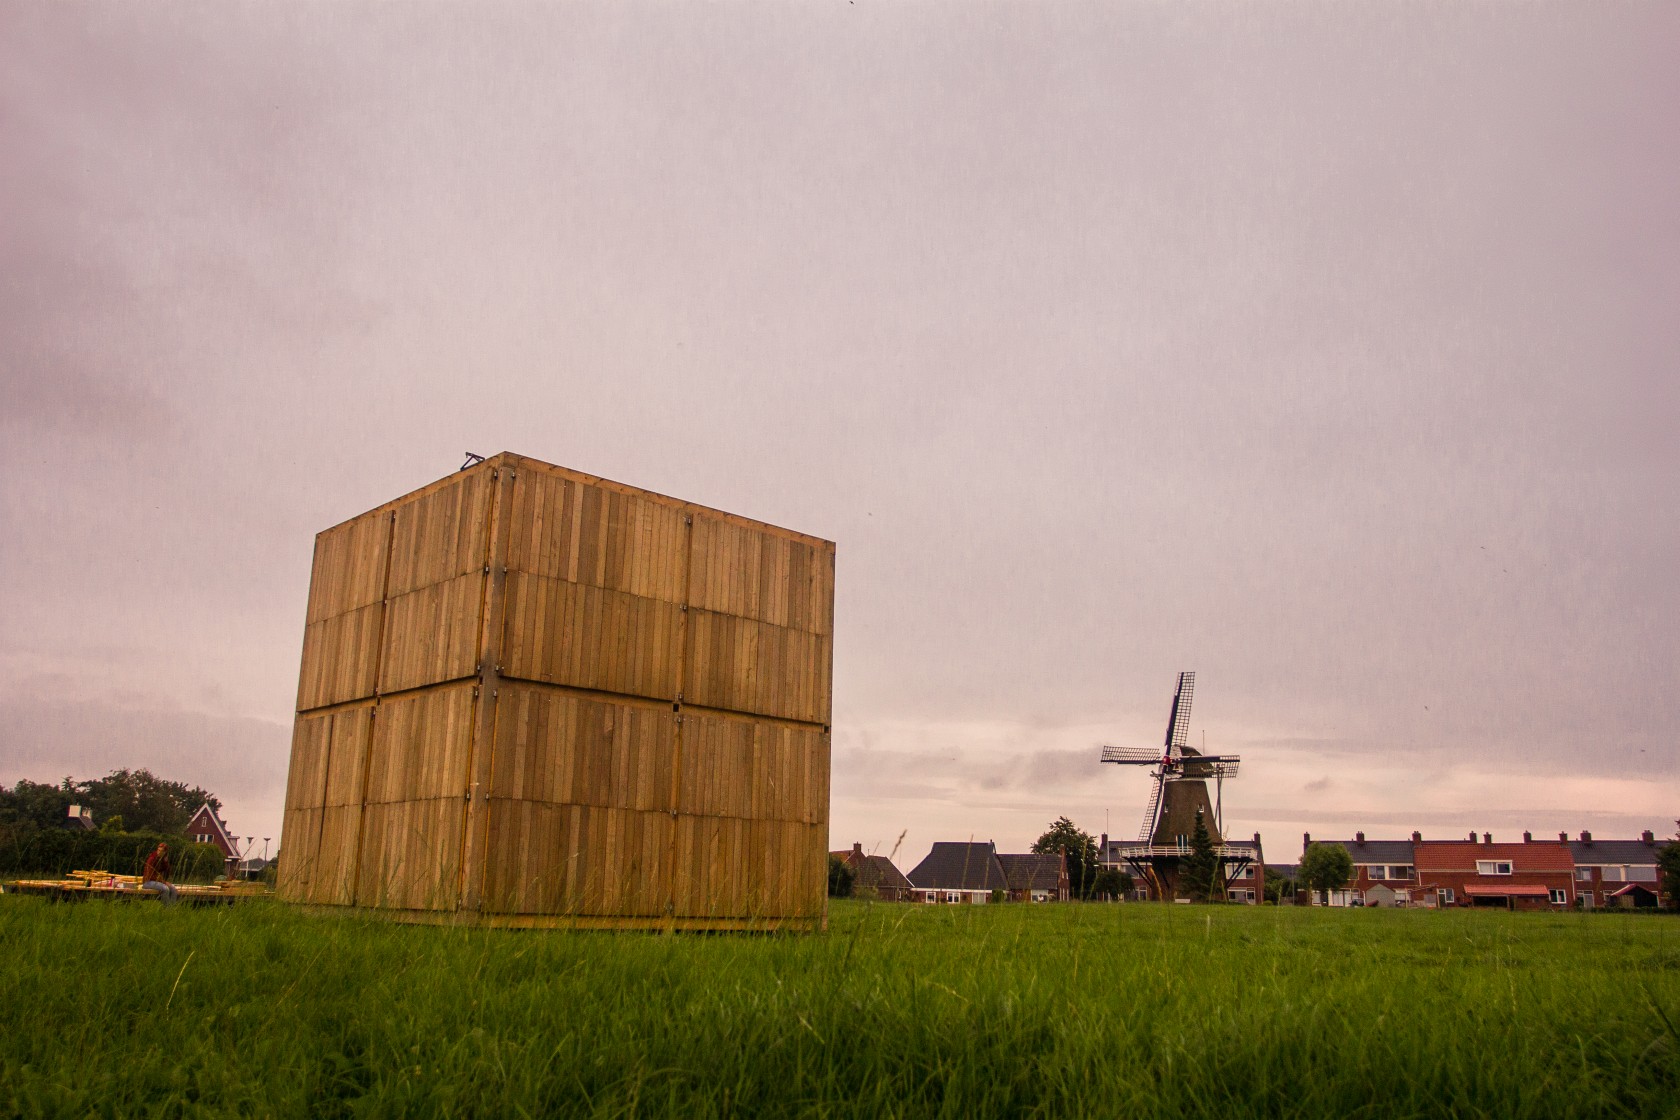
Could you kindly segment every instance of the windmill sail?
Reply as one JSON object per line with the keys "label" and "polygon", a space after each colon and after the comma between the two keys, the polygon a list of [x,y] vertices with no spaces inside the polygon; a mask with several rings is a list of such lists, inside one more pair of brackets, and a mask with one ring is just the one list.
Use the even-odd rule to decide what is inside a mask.
{"label": "windmill sail", "polygon": [[1180,755],[1187,744],[1190,711],[1193,699],[1195,676],[1193,671],[1180,672],[1177,689],[1174,694],[1165,744],[1169,755]]}

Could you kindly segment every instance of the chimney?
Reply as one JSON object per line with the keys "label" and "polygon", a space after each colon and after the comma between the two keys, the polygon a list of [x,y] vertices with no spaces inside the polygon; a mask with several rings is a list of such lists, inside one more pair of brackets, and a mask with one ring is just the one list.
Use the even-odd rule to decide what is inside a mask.
{"label": "chimney", "polygon": [[1645,843],[1649,844],[1654,842],[1654,833],[1650,830],[1644,830],[1641,835],[1641,840]]}
{"label": "chimney", "polygon": [[1411,834],[1411,839],[1413,843],[1421,843],[1422,839],[1421,832],[1414,830]]}
{"label": "chimney", "polygon": [[1355,833],[1356,842],[1362,844],[1365,842],[1365,834],[1361,831]]}
{"label": "chimney", "polygon": [[1476,842],[1477,836],[1475,830],[1471,830],[1468,835],[1468,841],[1472,843]]}
{"label": "chimney", "polygon": [[1257,831],[1253,836],[1253,843],[1258,850],[1261,846],[1261,834]]}
{"label": "chimney", "polygon": [[1303,853],[1309,847],[1310,847],[1312,843],[1310,833],[1304,832],[1303,835]]}
{"label": "chimney", "polygon": [[863,850],[860,842],[854,842],[851,858],[857,866],[861,866],[864,858]]}
{"label": "chimney", "polygon": [[1492,843],[1491,832],[1484,832],[1483,837],[1483,843],[1488,844]]}
{"label": "chimney", "polygon": [[1531,831],[1525,830],[1523,833],[1523,843],[1531,843],[1533,839]]}
{"label": "chimney", "polygon": [[1592,837],[1591,832],[1583,829],[1580,833],[1580,842],[1587,843],[1592,841]]}
{"label": "chimney", "polygon": [[1559,842],[1567,842],[1568,838],[1566,832],[1560,831],[1559,836]]}

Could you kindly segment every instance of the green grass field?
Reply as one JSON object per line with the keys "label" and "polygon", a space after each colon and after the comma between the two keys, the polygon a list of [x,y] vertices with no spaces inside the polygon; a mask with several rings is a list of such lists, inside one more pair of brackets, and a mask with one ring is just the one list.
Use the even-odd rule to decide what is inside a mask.
{"label": "green grass field", "polygon": [[301,914],[269,902],[220,909],[0,899],[0,1105],[8,1116],[535,1116],[553,1115],[1303,1117],[1680,1116],[1680,921],[1669,917],[1114,905],[939,907],[837,903],[821,936],[675,936],[447,929]]}

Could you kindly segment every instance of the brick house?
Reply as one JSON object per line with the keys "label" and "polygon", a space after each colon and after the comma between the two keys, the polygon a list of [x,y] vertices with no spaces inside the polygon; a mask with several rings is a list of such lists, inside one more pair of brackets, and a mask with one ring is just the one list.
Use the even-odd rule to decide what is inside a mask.
{"label": "brick house", "polygon": [[204,803],[195,813],[183,830],[184,834],[197,843],[213,844],[221,850],[226,861],[237,860],[239,853],[237,844],[224,823],[220,820],[215,811],[208,803]]}
{"label": "brick house", "polygon": [[1050,854],[1000,854],[997,858],[1004,872],[1009,900],[1039,902],[1068,901],[1070,897],[1070,883],[1065,852],[1060,851]]}
{"label": "brick house", "polygon": [[[1648,829],[1636,840],[1595,840],[1589,831],[1580,832],[1578,840],[1568,841],[1565,833],[1559,833],[1559,839],[1568,843],[1574,862],[1576,892],[1583,908],[1623,905],[1653,906],[1662,900],[1657,855],[1667,842],[1658,840]],[[1642,897],[1639,887],[1651,896],[1649,901]]]}
{"label": "brick house", "polygon": [[[1364,832],[1355,832],[1355,839],[1320,842],[1341,846],[1348,851],[1353,863],[1353,876],[1344,890],[1329,892],[1328,905],[1353,905],[1356,899],[1361,905],[1404,907],[1419,904],[1414,859],[1414,845],[1422,839],[1416,831],[1410,840],[1367,840]],[[1303,834],[1303,855],[1313,842],[1309,834]]]}
{"label": "brick house", "polygon": [[871,894],[878,900],[890,902],[911,901],[914,888],[908,878],[885,856],[864,853],[861,843],[855,843],[851,851],[830,853],[850,867],[854,877],[853,886],[854,895],[863,893],[866,898]]}
{"label": "brick house", "polygon": [[1473,833],[1465,841],[1418,841],[1413,844],[1417,899],[1424,906],[1494,907],[1531,910],[1557,909],[1572,905],[1574,899],[1575,862],[1567,842],[1532,839],[1528,833],[1521,843],[1495,843],[1488,832],[1478,841]]}

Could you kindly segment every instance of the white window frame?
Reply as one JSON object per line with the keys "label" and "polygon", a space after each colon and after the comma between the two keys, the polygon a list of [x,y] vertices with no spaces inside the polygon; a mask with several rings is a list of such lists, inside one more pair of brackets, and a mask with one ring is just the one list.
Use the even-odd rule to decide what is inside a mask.
{"label": "white window frame", "polygon": [[1448,887],[1437,888],[1436,892],[1438,903],[1443,906],[1454,905],[1456,900],[1454,888]]}
{"label": "white window frame", "polygon": [[1476,860],[1477,874],[1485,876],[1507,876],[1513,874],[1514,866],[1510,860]]}
{"label": "white window frame", "polygon": [[1568,893],[1566,889],[1562,888],[1549,888],[1549,901],[1555,905],[1567,905],[1568,901]]}

